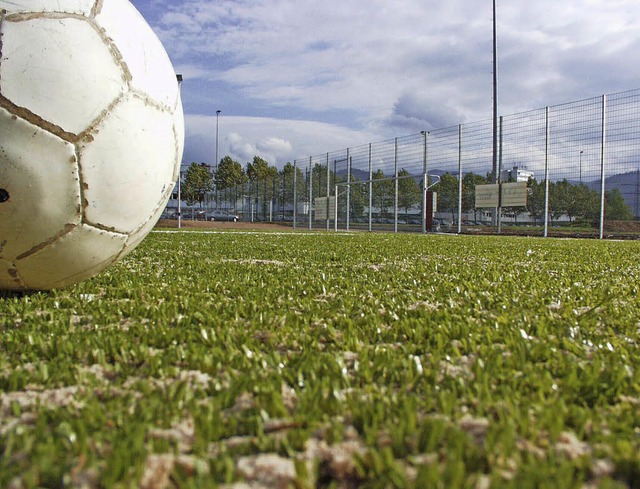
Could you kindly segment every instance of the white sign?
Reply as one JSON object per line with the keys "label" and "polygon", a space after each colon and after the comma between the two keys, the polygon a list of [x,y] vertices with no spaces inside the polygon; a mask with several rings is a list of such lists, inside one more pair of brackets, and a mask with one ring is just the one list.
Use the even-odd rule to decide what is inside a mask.
{"label": "white sign", "polygon": [[331,196],[332,197],[318,197],[314,199],[314,220],[319,221],[325,221],[332,218],[335,214],[335,197]]}
{"label": "white sign", "polygon": [[475,208],[497,208],[499,204],[499,184],[487,184],[485,185],[475,185]]}
{"label": "white sign", "polygon": [[502,184],[501,207],[523,207],[527,205],[527,197],[528,195],[526,182],[511,182]]}

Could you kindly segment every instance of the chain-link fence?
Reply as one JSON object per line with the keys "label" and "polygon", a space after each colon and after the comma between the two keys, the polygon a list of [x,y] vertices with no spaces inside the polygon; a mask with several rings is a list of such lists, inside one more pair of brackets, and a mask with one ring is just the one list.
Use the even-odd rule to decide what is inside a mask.
{"label": "chain-link fence", "polygon": [[494,129],[492,120],[483,121],[419,133],[295,160],[274,177],[232,188],[218,189],[209,195],[207,208],[225,209],[242,220],[288,223],[297,228],[336,230],[390,230],[398,232],[515,233],[546,236],[562,234],[602,236],[636,233],[640,217],[640,89],[501,117],[497,122],[497,151],[494,159]]}

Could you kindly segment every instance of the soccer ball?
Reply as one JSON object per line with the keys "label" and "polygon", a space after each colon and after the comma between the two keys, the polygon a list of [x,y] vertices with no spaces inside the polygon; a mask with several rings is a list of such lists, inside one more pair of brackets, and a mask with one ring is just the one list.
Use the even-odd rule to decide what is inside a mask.
{"label": "soccer ball", "polygon": [[71,285],[95,275],[134,249],[156,224],[177,182],[184,141],[184,122],[177,78],[161,42],[129,0],[0,0],[0,290],[51,289]]}

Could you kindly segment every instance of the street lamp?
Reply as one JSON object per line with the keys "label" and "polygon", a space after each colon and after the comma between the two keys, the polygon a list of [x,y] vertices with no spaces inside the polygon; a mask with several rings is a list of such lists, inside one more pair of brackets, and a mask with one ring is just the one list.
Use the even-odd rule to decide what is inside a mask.
{"label": "street lamp", "polygon": [[[214,179],[216,177],[219,162],[218,157],[218,153],[219,147],[218,149],[219,126],[219,116],[222,110],[216,110],[216,130],[215,151],[214,174]],[[218,204],[218,190],[216,184],[215,188],[215,192],[214,196],[216,204],[216,209]]]}
{"label": "street lamp", "polygon": [[582,149],[579,153],[579,183],[582,184],[582,156],[584,152]]}
{"label": "street lamp", "polygon": [[216,140],[215,157],[215,161],[214,168],[217,172],[218,162],[218,146],[219,126],[219,116],[221,112],[221,110],[217,110],[216,113]]}
{"label": "street lamp", "polygon": [[427,226],[429,218],[427,214],[427,208],[428,190],[429,186],[428,182],[427,159],[427,143],[428,131],[423,130],[421,133],[423,136],[423,168],[422,211],[422,232],[425,233],[427,232]]}
{"label": "street lamp", "polygon": [[[493,20],[492,24],[493,36],[493,112],[493,139],[492,162],[492,183],[499,183],[498,166],[498,88],[497,43],[497,30],[496,7],[496,0],[493,0]],[[497,214],[498,209],[494,209],[492,213],[492,225],[498,224],[499,217]]]}
{"label": "street lamp", "polygon": [[493,146],[492,163],[493,183],[497,183],[498,175],[497,176],[498,144],[498,78],[497,55],[497,31],[496,8],[496,0],[493,0],[493,21],[492,25],[493,29],[493,97],[492,96],[493,102]]}

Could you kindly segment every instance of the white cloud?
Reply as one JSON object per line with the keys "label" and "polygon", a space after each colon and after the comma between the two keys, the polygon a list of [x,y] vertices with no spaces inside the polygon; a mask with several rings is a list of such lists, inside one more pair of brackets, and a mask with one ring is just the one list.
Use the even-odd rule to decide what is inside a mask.
{"label": "white cloud", "polygon": [[268,137],[256,143],[256,147],[259,151],[264,152],[282,155],[292,156],[293,146],[291,142],[277,137]]}
{"label": "white cloud", "polygon": [[[179,71],[185,75],[183,97],[189,118],[187,153],[211,161],[211,118],[198,118],[197,114],[211,114],[220,108],[238,118],[225,117],[226,132],[220,143],[244,160],[254,151],[279,162],[367,142],[413,132],[490,118],[492,106],[491,3],[474,0],[350,0],[215,0],[132,0],[135,4],[153,15],[152,25],[161,37]],[[498,60],[500,114],[507,114],[638,87],[640,76],[640,7],[636,0],[539,0],[526,2],[498,2]],[[209,131],[199,136],[193,126],[198,119]],[[232,131],[241,139],[232,140]]]}
{"label": "white cloud", "polygon": [[[339,150],[351,146],[364,144],[375,138],[374,134],[319,122],[231,116],[219,118],[218,155],[220,160],[227,155],[240,162],[243,166],[255,156],[259,156],[281,169],[286,162],[322,154],[328,151]],[[192,161],[210,163],[215,160],[215,138],[216,120],[215,116],[186,115],[186,136],[190,143],[185,150],[183,161],[187,164]]]}
{"label": "white cloud", "polygon": [[423,96],[413,93],[404,93],[398,99],[394,105],[393,112],[387,123],[394,127],[404,127],[407,132],[418,132],[424,130],[431,130],[450,127],[459,123],[465,122],[465,116],[455,107],[448,100],[435,97]]}
{"label": "white cloud", "polygon": [[[253,156],[258,155],[256,145],[246,141],[244,139],[239,133],[232,132],[223,140],[223,147],[226,146],[229,150],[223,153],[225,154],[229,153],[233,158],[242,162],[252,161]],[[268,159],[270,155],[264,155],[264,159]],[[218,157],[222,158],[223,154]]]}
{"label": "white cloud", "polygon": [[[461,39],[455,32],[446,30],[447,25],[457,25],[469,30],[463,8],[434,4],[425,9],[422,2],[414,0],[390,4],[382,0],[362,2],[344,2],[333,0],[322,2],[295,1],[277,2],[263,0],[259,2],[224,1],[220,2],[187,1],[172,9],[183,11],[181,15],[167,13],[163,19],[163,35],[176,52],[223,57],[232,64],[225,70],[212,70],[210,76],[222,81],[235,84],[249,97],[279,105],[291,104],[312,110],[340,107],[353,109],[357,113],[370,114],[370,106],[390,108],[396,99],[396,90],[414,90],[429,87],[443,79],[440,69],[427,65],[428,53],[452,55],[452,48],[461,45]],[[192,26],[184,26],[185,16],[192,19]]]}

